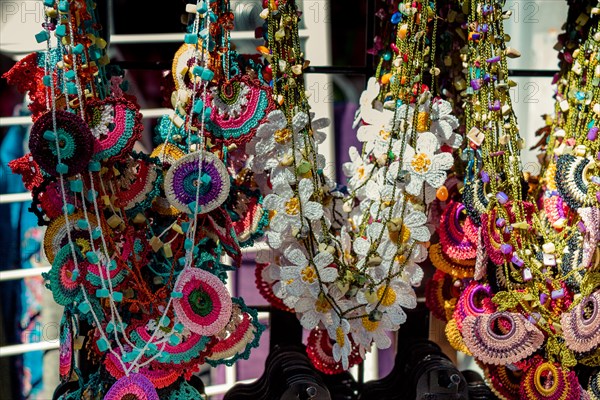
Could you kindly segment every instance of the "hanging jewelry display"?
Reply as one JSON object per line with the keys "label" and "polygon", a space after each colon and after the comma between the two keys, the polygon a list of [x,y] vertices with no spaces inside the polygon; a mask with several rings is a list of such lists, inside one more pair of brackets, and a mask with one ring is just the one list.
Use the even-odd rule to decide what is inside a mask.
{"label": "hanging jewelry display", "polygon": [[[187,382],[203,363],[231,365],[240,358],[248,358],[250,349],[257,346],[263,327],[258,321],[257,313],[246,306],[241,298],[232,298],[226,286],[227,272],[241,262],[240,242],[247,245],[260,235],[265,222],[261,197],[245,165],[244,146],[273,107],[269,88],[250,74],[242,74],[229,47],[229,36],[234,24],[228,1],[198,1],[185,7],[190,16],[185,41],[173,60],[172,113],[162,118],[156,130],[156,148],[150,156],[132,150],[142,131],[140,110],[134,97],[124,93],[123,79],[116,68],[108,66],[107,44],[98,34],[93,2],[46,1],[46,20],[36,40],[47,43],[47,50],[24,58],[7,75],[10,82],[31,93],[34,122],[29,140],[30,154],[10,164],[14,171],[20,172],[35,197],[34,206],[42,224],[48,225],[43,245],[52,267],[45,277],[57,303],[65,306],[61,337],[61,381],[77,381],[79,385],[67,387],[60,398],[201,398],[201,394]],[[73,356],[77,319],[93,325],[84,344],[96,372],[84,380],[73,363]],[[24,78],[31,74],[39,75],[42,88]],[[221,260],[226,254],[235,262],[232,268]]]}
{"label": "hanging jewelry display", "polygon": [[[373,344],[380,348],[390,347],[391,341],[385,332],[396,331],[407,317],[402,308],[415,308],[417,299],[411,286],[421,283],[422,272],[417,263],[427,256],[425,245],[430,238],[425,210],[445,181],[446,172],[453,164],[452,154],[440,151],[441,142],[453,135],[458,124],[446,102],[432,97],[429,87],[424,84],[425,77],[435,73],[428,60],[434,47],[428,38],[435,37],[435,7],[428,3],[401,2],[391,19],[397,33],[378,69],[377,78],[372,78],[362,98],[356,121],[362,123],[357,136],[364,145],[362,152],[351,148],[351,162],[343,166],[348,182],[347,194],[333,191],[336,186],[322,173],[325,161],[316,148],[325,137],[317,130],[324,125],[310,116],[301,79],[301,72],[306,63],[302,58],[297,37],[298,13],[293,2],[269,3],[264,12],[269,32],[268,48],[263,49],[273,71],[274,95],[281,108],[269,115],[269,123],[260,127],[255,142],[254,167],[256,172],[267,171],[273,192],[265,198],[265,206],[272,214],[266,234],[272,253],[258,261],[271,263],[262,269],[261,278],[272,286],[272,294],[297,313],[304,328],[312,330],[307,349],[317,367],[327,373],[341,372],[360,360]],[[334,345],[320,339],[326,333]]]}
{"label": "hanging jewelry display", "polygon": [[[557,168],[550,164],[545,173],[553,173],[555,187],[553,194],[559,201],[558,215],[548,212],[546,205],[538,212],[535,202],[528,200],[528,187],[521,170],[518,151],[523,147],[507,89],[515,84],[509,79],[506,64],[507,57],[519,57],[519,52],[507,46],[501,21],[508,16],[497,2],[471,2],[469,9],[468,37],[469,48],[465,66],[469,83],[466,107],[468,148],[464,152],[467,162],[463,199],[468,216],[460,231],[442,220],[440,239],[447,242],[440,256],[462,255],[475,258],[473,277],[481,283],[473,281],[458,268],[448,268],[446,263],[438,263],[437,268],[455,273],[455,286],[461,291],[446,331],[451,344],[458,349],[472,354],[485,370],[488,382],[499,398],[581,398],[582,389],[573,372],[578,363],[590,363],[589,354],[596,347],[589,317],[593,309],[593,294],[598,286],[593,273],[586,271],[592,258],[588,254],[597,252],[597,242],[590,236],[577,240],[588,228],[585,222],[577,223],[582,214],[592,225],[599,201],[593,197],[598,189],[592,184],[571,184],[598,150],[593,142],[575,143],[587,137],[595,122],[593,111],[595,100],[594,69],[597,64],[597,40],[594,36],[597,28],[592,28],[588,39],[574,55],[579,57],[567,75],[564,90],[568,98],[561,108],[567,132],[548,144]],[[580,335],[587,337],[585,346],[574,338]],[[431,289],[432,295],[441,291],[441,283]],[[459,207],[455,206],[445,209],[451,215]],[[584,318],[577,322],[574,315],[581,312]],[[598,8],[592,8],[591,19],[598,13]],[[552,188],[547,180],[545,197]],[[578,112],[570,112],[571,103]],[[558,172],[558,164],[566,165]],[[447,317],[448,313],[437,313]]]}

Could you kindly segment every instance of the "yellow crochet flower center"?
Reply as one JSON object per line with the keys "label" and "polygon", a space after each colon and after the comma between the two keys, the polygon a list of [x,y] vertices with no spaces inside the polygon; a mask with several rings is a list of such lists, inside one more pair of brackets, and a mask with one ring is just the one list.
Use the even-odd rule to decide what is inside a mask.
{"label": "yellow crochet flower center", "polygon": [[286,143],[291,138],[292,132],[289,128],[286,128],[278,130],[274,133],[274,138],[277,143],[282,144]]}
{"label": "yellow crochet flower center", "polygon": [[411,231],[410,230],[407,226],[403,224],[400,230],[389,230],[389,236],[393,243],[400,244],[407,243],[410,239],[411,235]]}
{"label": "yellow crochet flower center", "polygon": [[315,303],[315,310],[318,312],[323,314],[327,312],[331,309],[331,305],[330,304],[327,300],[324,295],[320,295]]}
{"label": "yellow crochet flower center", "polygon": [[380,137],[384,140],[389,140],[391,134],[392,133],[383,129],[382,128],[379,132]]}
{"label": "yellow crochet flower center", "polygon": [[424,153],[417,153],[413,158],[411,162],[411,164],[414,170],[419,173],[425,173],[429,170],[431,165],[431,161],[428,156]]}
{"label": "yellow crochet flower center", "polygon": [[336,330],[336,341],[340,347],[343,347],[345,344],[345,335],[342,328],[341,327],[337,327]]}
{"label": "yellow crochet flower center", "polygon": [[406,256],[402,254],[400,254],[395,256],[395,260],[398,264],[403,265],[406,260]]}
{"label": "yellow crochet flower center", "polygon": [[377,329],[379,325],[379,321],[372,321],[366,316],[362,318],[362,323],[366,331],[371,332],[375,331]]}
{"label": "yellow crochet flower center", "polygon": [[285,212],[289,215],[298,215],[300,211],[300,200],[296,197],[291,197],[285,204]]}
{"label": "yellow crochet flower center", "polygon": [[315,269],[311,266],[305,266],[307,267],[303,268],[301,272],[302,280],[309,283],[312,283],[317,279],[317,275]]}
{"label": "yellow crochet flower center", "polygon": [[425,112],[419,112],[417,116],[417,131],[422,132],[427,130],[427,126],[429,121],[429,113]]}
{"label": "yellow crochet flower center", "polygon": [[386,307],[388,307],[394,304],[396,299],[396,294],[393,288],[392,287],[388,287],[386,291],[386,286],[381,286],[377,291],[377,297],[380,302],[380,304]]}
{"label": "yellow crochet flower center", "polygon": [[363,179],[365,175],[365,169],[364,165],[361,165],[361,166],[357,168],[357,174],[359,178],[359,179]]}

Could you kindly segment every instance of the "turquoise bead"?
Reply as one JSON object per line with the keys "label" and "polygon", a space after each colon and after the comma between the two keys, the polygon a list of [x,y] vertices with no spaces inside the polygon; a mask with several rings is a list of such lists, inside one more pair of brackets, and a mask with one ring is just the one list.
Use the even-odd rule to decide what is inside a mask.
{"label": "turquoise bead", "polygon": [[208,37],[209,32],[207,28],[205,28],[199,31],[199,35],[202,39],[206,39],[207,35]]}
{"label": "turquoise bead", "polygon": [[91,59],[95,61],[99,60],[102,56],[102,53],[100,49],[95,46],[91,46],[88,51],[89,54]]}
{"label": "turquoise bead", "polygon": [[90,263],[95,264],[97,264],[99,261],[98,257],[96,253],[92,251],[89,251],[86,253],[86,257]]}
{"label": "turquoise bead", "polygon": [[199,136],[191,136],[190,141],[192,144],[196,144],[200,143],[201,139]]}
{"label": "turquoise bead", "polygon": [[66,164],[62,163],[58,163],[56,169],[59,174],[67,174],[68,172],[68,167]]}
{"label": "turquoise bead", "polygon": [[107,341],[103,338],[101,338],[96,341],[96,342],[98,349],[102,352],[104,352],[108,350],[108,345]]}
{"label": "turquoise bead", "polygon": [[83,44],[80,43],[73,47],[72,46],[72,50],[73,54],[79,55],[83,53],[84,48]]}
{"label": "turquoise bead", "polygon": [[201,114],[204,107],[204,103],[201,99],[197,99],[199,100],[196,100],[193,107],[193,111],[194,113],[199,115]]}
{"label": "turquoise bead", "polygon": [[171,335],[169,339],[169,343],[172,345],[176,345],[180,343],[181,341],[181,340],[178,336],[172,335]]}
{"label": "turquoise bead", "polygon": [[171,295],[172,295],[172,298],[180,299],[183,298],[183,293],[181,292],[173,291]]}
{"label": "turquoise bead", "polygon": [[212,179],[210,175],[206,174],[202,174],[201,179],[202,186],[203,185],[207,185],[211,183]]}
{"label": "turquoise bead", "polygon": [[98,192],[90,189],[87,193],[87,197],[88,201],[92,202],[97,198],[98,194]]}
{"label": "turquoise bead", "polygon": [[163,316],[161,323],[161,325],[166,327],[167,326],[169,325],[171,321],[169,317],[165,315],[166,316]]}
{"label": "turquoise bead", "polygon": [[74,70],[70,70],[65,73],[65,77],[70,80],[76,79],[75,78],[75,72]]}
{"label": "turquoise bead", "polygon": [[115,329],[115,326],[113,322],[111,320],[107,325],[106,330],[108,333],[112,333]]}
{"label": "turquoise bead", "polygon": [[66,35],[66,25],[62,24],[56,27],[55,32],[56,36],[61,37],[67,36]]}
{"label": "turquoise bead", "polygon": [[206,81],[210,81],[212,80],[214,76],[214,72],[209,69],[205,69],[202,71],[201,78],[202,79]]}
{"label": "turquoise bead", "polygon": [[43,138],[49,141],[54,141],[56,140],[56,136],[54,132],[49,130],[46,130],[43,135]]}
{"label": "turquoise bead", "polygon": [[71,191],[79,193],[80,192],[82,192],[83,188],[83,183],[81,180],[78,179],[70,181],[70,187]]}
{"label": "turquoise bead", "polygon": [[198,42],[198,36],[195,34],[186,34],[184,38],[184,42],[187,44],[197,44]]}
{"label": "turquoise bead", "polygon": [[85,314],[89,312],[91,308],[88,302],[83,302],[78,305],[78,309],[81,313]]}
{"label": "turquoise bead", "polygon": [[78,92],[76,84],[72,82],[68,82],[66,86],[67,86],[67,93],[71,95],[75,95],[79,93]]}
{"label": "turquoise bead", "polygon": [[121,302],[123,299],[123,294],[120,292],[113,292],[112,297],[115,302]]}
{"label": "turquoise bead", "polygon": [[192,73],[197,76],[201,76],[203,74],[204,68],[198,65],[197,65],[192,69]]}
{"label": "turquoise bead", "polygon": [[79,219],[77,222],[77,227],[82,230],[85,230],[89,228],[89,223],[84,219]]}
{"label": "turquoise bead", "polygon": [[183,331],[184,327],[182,323],[178,322],[174,325],[173,329],[177,332],[180,333]]}
{"label": "turquoise bead", "polygon": [[122,356],[122,360],[127,363],[135,360],[139,353],[139,351],[137,350],[133,350],[133,351],[126,353],[125,352]]}
{"label": "turquoise bead", "polygon": [[188,206],[190,210],[191,213],[195,213],[197,208],[198,212],[200,211],[200,208],[194,200],[193,202],[189,203]]}
{"label": "turquoise bead", "polygon": [[50,37],[49,33],[47,31],[43,30],[44,31],[40,31],[37,35],[36,33],[35,38],[37,43],[41,43],[47,41]]}
{"label": "turquoise bead", "polygon": [[91,161],[88,166],[88,170],[92,172],[98,172],[101,170],[101,166],[99,162],[97,161]]}
{"label": "turquoise bead", "polygon": [[189,250],[193,247],[193,243],[191,239],[185,239],[184,246],[185,250]]}
{"label": "turquoise bead", "polygon": [[[99,239],[102,233],[100,228],[98,227],[96,227],[92,232],[92,238],[95,240]],[[113,261],[114,263],[114,260]]]}
{"label": "turquoise bead", "polygon": [[76,269],[72,271],[71,280],[74,282],[78,279],[79,275],[79,270]]}
{"label": "turquoise bead", "polygon": [[45,75],[43,78],[43,82],[44,86],[49,87],[53,86],[52,85],[52,76],[48,75]]}
{"label": "turquoise bead", "polygon": [[68,13],[69,11],[69,5],[68,1],[62,0],[60,0],[58,6],[58,10],[63,13]]}
{"label": "turquoise bead", "polygon": [[208,10],[208,4],[206,3],[207,2],[202,0],[197,3],[197,7],[196,8],[198,13],[203,14],[205,14]]}
{"label": "turquoise bead", "polygon": [[212,112],[212,108],[210,107],[206,107],[204,111],[204,118],[206,119],[210,119],[211,114]]}
{"label": "turquoise bead", "polygon": [[100,298],[108,298],[110,293],[109,294],[109,290],[105,288],[101,289],[97,289],[96,292],[96,296]]}
{"label": "turquoise bead", "polygon": [[62,207],[62,211],[64,212],[66,211],[68,215],[72,215],[74,213],[75,209],[74,205],[67,203]]}

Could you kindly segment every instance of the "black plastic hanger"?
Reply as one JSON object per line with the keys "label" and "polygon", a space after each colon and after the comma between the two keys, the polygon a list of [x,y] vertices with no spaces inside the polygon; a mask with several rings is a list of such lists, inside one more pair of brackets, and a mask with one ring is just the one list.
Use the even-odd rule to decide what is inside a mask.
{"label": "black plastic hanger", "polygon": [[309,400],[330,400],[331,396],[319,373],[312,366],[302,347],[296,346],[282,347],[273,349],[266,360],[264,373],[258,380],[251,384],[237,384],[224,395],[224,400]]}
{"label": "black plastic hanger", "polygon": [[421,339],[405,340],[397,353],[394,367],[388,376],[376,381],[367,382],[364,386],[359,399],[365,400],[469,400],[466,380],[461,373],[443,353],[438,345],[427,340]]}

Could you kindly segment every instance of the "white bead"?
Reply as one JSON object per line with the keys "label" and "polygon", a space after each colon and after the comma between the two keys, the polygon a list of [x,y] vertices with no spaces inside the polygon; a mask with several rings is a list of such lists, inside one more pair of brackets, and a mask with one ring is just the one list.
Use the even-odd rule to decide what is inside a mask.
{"label": "white bead", "polygon": [[485,139],[485,135],[476,127],[474,127],[468,132],[467,136],[472,142],[479,146],[483,141]]}
{"label": "white bead", "polygon": [[553,254],[555,251],[555,247],[554,243],[550,242],[546,242],[548,243],[543,244],[542,248],[544,253],[551,254]]}

